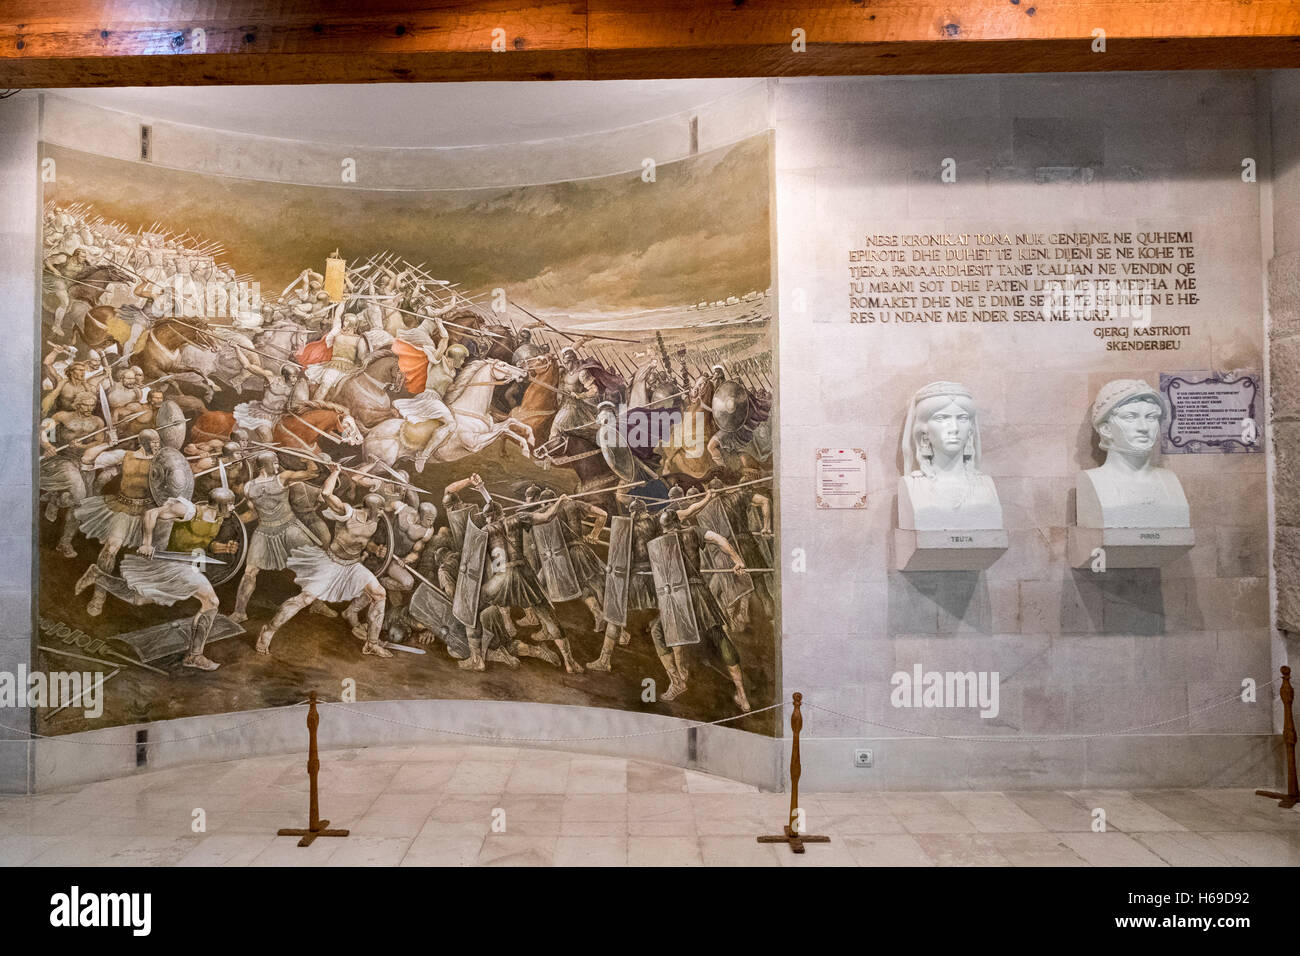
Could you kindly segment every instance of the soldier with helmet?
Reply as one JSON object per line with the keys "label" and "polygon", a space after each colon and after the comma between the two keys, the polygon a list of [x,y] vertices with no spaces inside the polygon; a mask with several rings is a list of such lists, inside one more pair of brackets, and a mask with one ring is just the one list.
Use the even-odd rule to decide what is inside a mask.
{"label": "soldier with helmet", "polygon": [[[117,449],[98,455],[95,466],[120,465],[121,472],[118,492],[114,494],[99,494],[84,498],[77,506],[74,513],[82,533],[88,537],[103,542],[96,564],[91,566],[77,584],[76,593],[80,593],[94,580],[96,568],[109,575],[114,572],[119,551],[124,547],[135,547],[142,542],[143,515],[154,502],[151,491],[150,474],[155,458],[164,448],[159,434],[150,428],[138,434],[139,447],[132,451]],[[105,590],[97,585],[86,612],[94,617],[101,612],[106,596]],[[188,467],[181,455],[180,463],[188,474]]]}
{"label": "soldier with helmet", "polygon": [[[726,630],[726,616],[702,578],[699,553],[704,544],[715,544],[732,560],[734,574],[744,573],[745,566],[740,556],[725,538],[710,530],[701,535],[698,529],[682,522],[692,509],[665,508],[659,519],[663,535],[651,542],[649,549],[661,614],[651,625],[657,645],[670,646],[681,680],[680,689],[672,687],[660,697],[670,701],[684,692],[688,674],[680,649],[687,644],[707,641],[723,665],[735,688],[734,700],[743,712],[751,710],[744,687],[739,655]],[[669,645],[668,625],[674,629],[676,640]],[[669,616],[673,619],[666,625],[664,619]]]}
{"label": "soldier with helmet", "polygon": [[[533,515],[521,511],[507,516],[498,501],[489,501],[483,508],[486,536],[486,556],[491,560],[478,597],[482,608],[479,619],[482,629],[479,637],[470,637],[471,658],[460,666],[481,671],[484,667],[484,633],[494,624],[498,613],[508,615],[510,608],[531,608],[548,636],[556,644],[568,673],[581,673],[584,669],[573,656],[569,642],[560,628],[552,608],[534,572],[524,557],[523,530],[533,523]],[[515,642],[515,652],[546,658],[552,656],[522,642]],[[465,584],[458,581],[458,588]]]}
{"label": "soldier with helmet", "polygon": [[[659,613],[647,546],[659,533],[658,524],[649,514],[644,499],[632,497],[627,499],[628,515],[615,517],[611,525],[610,559],[607,572],[603,613],[607,623],[602,648],[599,657],[587,665],[588,669],[607,672],[612,671],[612,657],[616,644],[625,645],[631,640],[627,625],[633,612],[648,611]],[[654,627],[652,619],[650,631],[656,652],[670,681],[670,690],[676,690],[674,697],[685,688],[671,650],[663,644],[662,631]],[[628,535],[627,562],[620,567],[616,552],[615,538],[622,534]]]}
{"label": "soldier with helmet", "polygon": [[238,587],[236,603],[231,619],[237,623],[247,620],[247,607],[256,587],[257,577],[261,570],[282,570],[287,567],[290,554],[295,548],[320,543],[295,515],[289,496],[289,486],[318,474],[315,463],[306,458],[304,470],[282,470],[276,453],[266,450],[256,457],[257,476],[246,483],[244,490],[247,500],[244,520],[257,520],[258,524],[250,542],[243,576]]}
{"label": "soldier with helmet", "polygon": [[[71,542],[78,527],[72,511],[88,492],[88,480],[94,472],[83,471],[82,456],[97,446],[96,433],[102,432],[104,424],[101,418],[94,414],[96,407],[94,396],[88,392],[78,394],[73,410],[55,413],[41,431],[40,440],[42,452],[40,467],[39,490],[46,499],[46,519],[52,522],[56,520],[60,511],[66,512],[57,550],[66,557],[77,557]],[[60,451],[52,443],[57,441]]]}
{"label": "soldier with helmet", "polygon": [[[416,470],[422,472],[427,461],[437,449],[455,431],[455,416],[444,400],[444,396],[455,380],[460,369],[469,357],[469,350],[460,343],[452,344],[440,317],[435,315],[411,330],[399,334],[393,350],[400,356],[423,354],[427,362],[424,372],[422,390],[414,398],[396,400],[392,406],[407,421],[413,423],[436,421],[438,425],[416,457]],[[421,377],[409,373],[409,358],[402,366],[407,375],[408,385]],[[435,345],[428,329],[431,323],[439,336]]]}
{"label": "soldier with helmet", "polygon": [[[318,600],[327,603],[351,602],[344,616],[353,627],[353,634],[363,641],[362,654],[390,658],[394,655],[381,642],[380,633],[385,614],[387,594],[375,575],[362,563],[367,554],[385,557],[385,548],[371,541],[383,516],[384,501],[381,495],[368,493],[359,508],[354,508],[334,495],[340,476],[339,466],[333,465],[322,489],[322,499],[329,509],[324,514],[336,524],[328,549],[312,544],[294,548],[287,562],[301,591],[286,601],[269,623],[262,628],[257,640],[256,651],[268,655],[274,635],[299,611]],[[364,626],[359,617],[359,607],[368,604],[369,608]]]}
{"label": "soldier with helmet", "polygon": [[[135,554],[122,557],[120,579],[107,575],[92,565],[94,583],[128,603],[170,605],[192,598],[199,600],[199,611],[191,621],[188,648],[182,660],[182,666],[205,671],[217,670],[220,665],[205,656],[204,651],[218,611],[219,602],[212,584],[203,572],[202,554],[209,551],[217,555],[234,555],[240,545],[236,542],[215,542],[222,526],[234,508],[234,494],[226,488],[216,488],[205,504],[197,506],[188,498],[176,497],[144,513],[142,531],[143,539]],[[192,554],[197,556],[192,562],[177,558]]]}

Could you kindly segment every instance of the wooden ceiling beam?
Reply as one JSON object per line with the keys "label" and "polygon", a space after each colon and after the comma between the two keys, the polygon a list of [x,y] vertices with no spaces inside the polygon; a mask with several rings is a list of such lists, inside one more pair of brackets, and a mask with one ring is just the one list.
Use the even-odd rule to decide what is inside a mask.
{"label": "wooden ceiling beam", "polygon": [[[1244,69],[1300,66],[1300,0],[952,0],[948,4],[903,0],[578,0],[524,4],[510,0],[382,0],[360,4],[344,0],[122,0],[0,0],[0,88],[355,82],[898,74],[1055,72],[1208,68]],[[1095,51],[1097,30],[1105,33],[1105,52]]]}

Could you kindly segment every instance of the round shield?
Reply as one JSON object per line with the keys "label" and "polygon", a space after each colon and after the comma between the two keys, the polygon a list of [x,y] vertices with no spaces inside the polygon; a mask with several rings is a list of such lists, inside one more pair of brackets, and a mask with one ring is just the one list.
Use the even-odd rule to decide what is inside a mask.
{"label": "round shield", "polygon": [[362,558],[362,564],[377,576],[381,575],[386,569],[393,557],[394,537],[391,521],[387,513],[381,513],[376,529],[371,541],[385,548],[383,559],[369,552]]}
{"label": "round shield", "polygon": [[154,427],[164,444],[173,449],[180,449],[184,444],[186,435],[187,425],[184,414],[179,405],[171,400],[166,400],[159,407],[156,415]]}
{"label": "round shield", "polygon": [[161,505],[171,498],[180,498],[191,499],[194,486],[194,476],[184,455],[175,448],[164,445],[155,456],[150,466],[148,477],[149,489],[156,504]]}
{"label": "round shield", "polygon": [[711,408],[715,423],[720,431],[725,433],[739,429],[744,425],[748,417],[749,407],[749,394],[741,384],[735,381],[726,381],[716,388],[713,396]]}
{"label": "round shield", "polygon": [[637,474],[637,464],[635,455],[625,441],[621,441],[618,428],[610,426],[597,428],[597,441],[602,455],[610,470],[622,480],[628,482],[636,480]]}
{"label": "round shield", "polygon": [[236,546],[236,552],[211,555],[226,563],[222,564],[205,564],[203,572],[213,587],[218,587],[235,578],[239,573],[244,563],[248,548],[248,537],[246,528],[242,521],[236,514],[232,513],[225,518],[213,543],[229,544],[233,542]]}

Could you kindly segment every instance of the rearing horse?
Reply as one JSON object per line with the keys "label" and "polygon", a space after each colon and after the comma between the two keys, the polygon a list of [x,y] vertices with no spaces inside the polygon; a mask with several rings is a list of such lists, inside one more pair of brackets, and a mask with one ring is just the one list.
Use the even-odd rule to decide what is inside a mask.
{"label": "rearing horse", "polygon": [[[527,376],[523,370],[496,359],[482,359],[466,363],[443,399],[454,415],[453,429],[430,456],[431,460],[446,462],[454,461],[484,449],[499,437],[505,437],[518,443],[526,457],[530,457],[534,439],[532,429],[513,418],[498,423],[487,412],[496,387]],[[393,417],[372,428],[365,438],[363,449],[366,459],[378,459],[391,467],[404,458],[414,459],[442,423],[435,421],[416,423]]]}

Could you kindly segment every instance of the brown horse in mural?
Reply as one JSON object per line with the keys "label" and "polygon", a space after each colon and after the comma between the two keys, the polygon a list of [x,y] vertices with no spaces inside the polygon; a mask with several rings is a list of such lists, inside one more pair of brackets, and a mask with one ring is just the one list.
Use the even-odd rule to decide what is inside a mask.
{"label": "brown horse in mural", "polygon": [[548,439],[550,427],[558,408],[558,393],[559,371],[557,363],[552,356],[548,355],[531,360],[528,370],[532,380],[525,390],[520,404],[509,411],[509,417],[522,422],[532,428],[536,441],[540,444]]}
{"label": "brown horse in mural", "polygon": [[[344,445],[360,445],[364,437],[352,416],[340,406],[312,403],[296,412],[284,415],[273,429],[273,442],[290,450],[297,450],[318,456],[322,452],[318,442],[323,438]],[[207,411],[198,417],[191,425],[189,441],[199,442],[217,439],[228,440],[235,425],[233,413],[222,411]]]}
{"label": "brown horse in mural", "polygon": [[334,391],[333,398],[348,409],[356,420],[363,428],[369,429],[394,416],[391,393],[404,390],[406,381],[396,355],[390,350],[385,349],[371,355],[363,368],[342,381]]}

